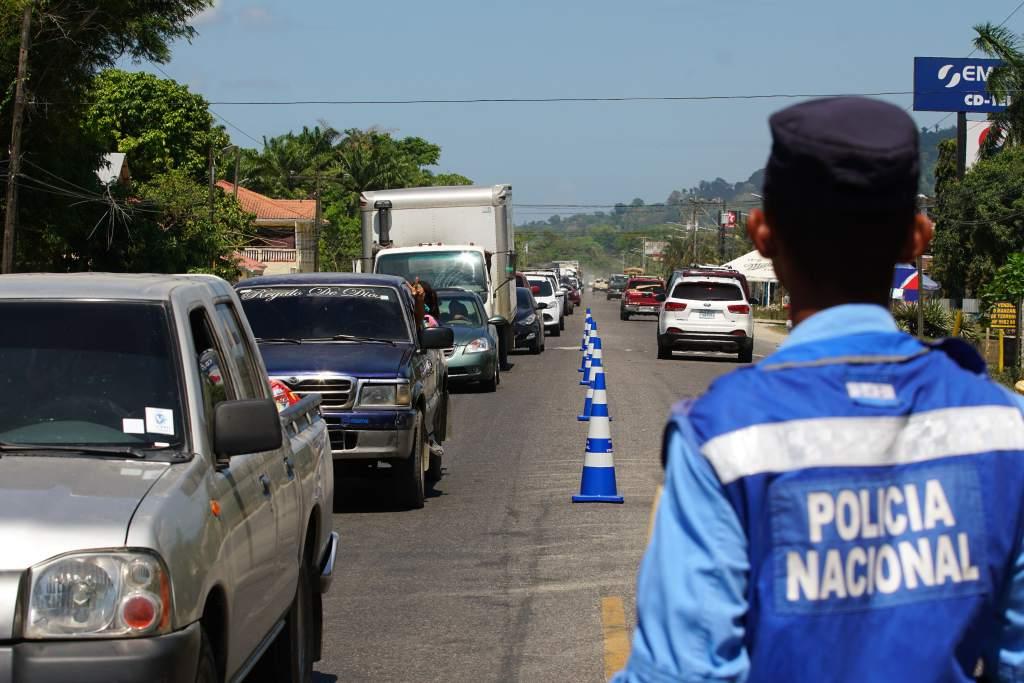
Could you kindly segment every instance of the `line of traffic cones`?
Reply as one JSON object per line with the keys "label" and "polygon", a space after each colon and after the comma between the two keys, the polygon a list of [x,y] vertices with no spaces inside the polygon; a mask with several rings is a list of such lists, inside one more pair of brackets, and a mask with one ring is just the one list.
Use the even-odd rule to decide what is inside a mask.
{"label": "line of traffic cones", "polygon": [[617,493],[610,426],[611,419],[607,403],[607,380],[604,372],[602,343],[597,331],[597,324],[588,308],[586,312],[581,348],[584,352],[579,371],[584,374],[579,384],[587,386],[583,410],[577,417],[578,421],[588,422],[588,432],[579,494],[572,497],[574,503],[594,502],[623,503],[624,499]]}

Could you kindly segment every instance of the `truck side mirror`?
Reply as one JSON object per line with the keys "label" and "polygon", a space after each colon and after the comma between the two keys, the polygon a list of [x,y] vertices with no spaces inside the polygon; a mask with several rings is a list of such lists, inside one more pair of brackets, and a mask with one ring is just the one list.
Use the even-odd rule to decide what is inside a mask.
{"label": "truck side mirror", "polygon": [[223,401],[216,405],[214,413],[214,449],[218,465],[226,465],[232,455],[271,451],[280,448],[282,443],[282,428],[276,404],[270,399]]}
{"label": "truck side mirror", "polygon": [[420,346],[424,349],[446,349],[454,346],[454,331],[448,327],[434,327],[421,330],[419,334],[420,342]]}

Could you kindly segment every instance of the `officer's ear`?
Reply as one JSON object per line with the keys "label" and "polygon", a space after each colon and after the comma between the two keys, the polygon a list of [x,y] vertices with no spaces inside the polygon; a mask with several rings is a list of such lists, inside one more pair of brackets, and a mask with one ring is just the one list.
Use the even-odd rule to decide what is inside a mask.
{"label": "officer's ear", "polygon": [[924,254],[934,235],[934,225],[930,218],[922,213],[917,213],[899,258],[900,262],[912,262],[919,256]]}
{"label": "officer's ear", "polygon": [[749,213],[747,224],[747,231],[748,235],[758,252],[766,258],[773,258],[776,254],[775,234],[772,228],[768,223],[763,209],[755,208]]}

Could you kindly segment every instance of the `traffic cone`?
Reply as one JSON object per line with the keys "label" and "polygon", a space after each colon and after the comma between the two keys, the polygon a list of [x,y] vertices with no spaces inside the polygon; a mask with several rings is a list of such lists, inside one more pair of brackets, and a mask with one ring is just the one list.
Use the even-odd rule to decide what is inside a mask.
{"label": "traffic cone", "polygon": [[585,385],[589,384],[592,378],[592,368],[596,365],[602,365],[602,346],[600,336],[593,336],[589,345],[591,350],[590,355],[585,364],[584,377],[578,384]]}
{"label": "traffic cone", "polygon": [[603,367],[599,365],[591,368],[592,379],[587,388],[583,410],[581,414],[577,416],[578,421],[589,421],[592,409],[592,406],[596,376],[603,373]]}
{"label": "traffic cone", "polygon": [[605,375],[602,371],[596,375],[585,453],[585,457],[581,480],[580,494],[572,497],[574,503],[592,502],[623,503],[623,498],[617,494],[610,427],[608,416]]}
{"label": "traffic cone", "polygon": [[587,307],[584,322],[584,328],[582,337],[581,342],[581,351],[585,351],[588,337],[590,332],[590,324],[592,320],[591,310]]}
{"label": "traffic cone", "polygon": [[583,345],[582,349],[584,353],[581,359],[581,365],[577,372],[584,372],[586,367],[586,362],[590,354],[590,350],[589,345],[592,334],[591,333],[591,326],[594,324],[592,319],[585,323],[585,327]]}

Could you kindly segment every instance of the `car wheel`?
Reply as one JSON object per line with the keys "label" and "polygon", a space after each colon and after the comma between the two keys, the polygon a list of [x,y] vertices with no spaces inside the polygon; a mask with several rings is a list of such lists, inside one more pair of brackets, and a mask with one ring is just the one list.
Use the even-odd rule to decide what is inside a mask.
{"label": "car wheel", "polygon": [[196,683],[219,683],[219,678],[217,664],[209,638],[204,628],[201,628],[200,639],[201,639],[200,648],[196,678]]}
{"label": "car wheel", "polygon": [[442,456],[430,452],[428,469],[426,475],[427,482],[435,483],[441,480],[443,467]]}
{"label": "car wheel", "polygon": [[313,660],[310,640],[313,629],[313,614],[311,576],[307,561],[303,561],[300,567],[298,584],[293,602],[287,614],[285,626],[265,656],[271,658],[267,666],[257,667],[260,671],[257,678],[267,675],[267,681],[287,681],[291,683],[311,683],[313,672]]}
{"label": "car wheel", "polygon": [[561,327],[558,325],[556,325],[551,328],[550,333],[551,337],[559,337],[561,333]]}
{"label": "car wheel", "polygon": [[495,362],[491,378],[482,382],[482,386],[486,392],[495,392],[500,382],[500,371],[499,364]]}
{"label": "car wheel", "polygon": [[753,359],[753,344],[747,347],[741,348],[738,355],[738,359],[740,363],[752,363]]}
{"label": "car wheel", "polygon": [[559,329],[560,331],[565,329],[565,320],[562,316],[559,320]]}
{"label": "car wheel", "polygon": [[620,310],[620,319],[624,321],[628,321],[630,318],[630,314],[624,311],[625,310]]}
{"label": "car wheel", "polygon": [[531,342],[529,348],[531,354],[536,355],[540,354],[543,349],[541,343],[543,337],[543,333],[540,335],[535,337]]}
{"label": "car wheel", "polygon": [[671,359],[672,355],[671,347],[666,343],[659,337],[657,344],[657,358],[662,360]]}
{"label": "car wheel", "polygon": [[427,449],[427,443],[424,426],[424,418],[422,412],[417,411],[414,438],[411,452],[409,457],[401,462],[399,469],[401,478],[402,498],[404,505],[410,509],[419,509],[424,506],[425,488],[425,481],[424,462],[430,458],[426,453]]}

